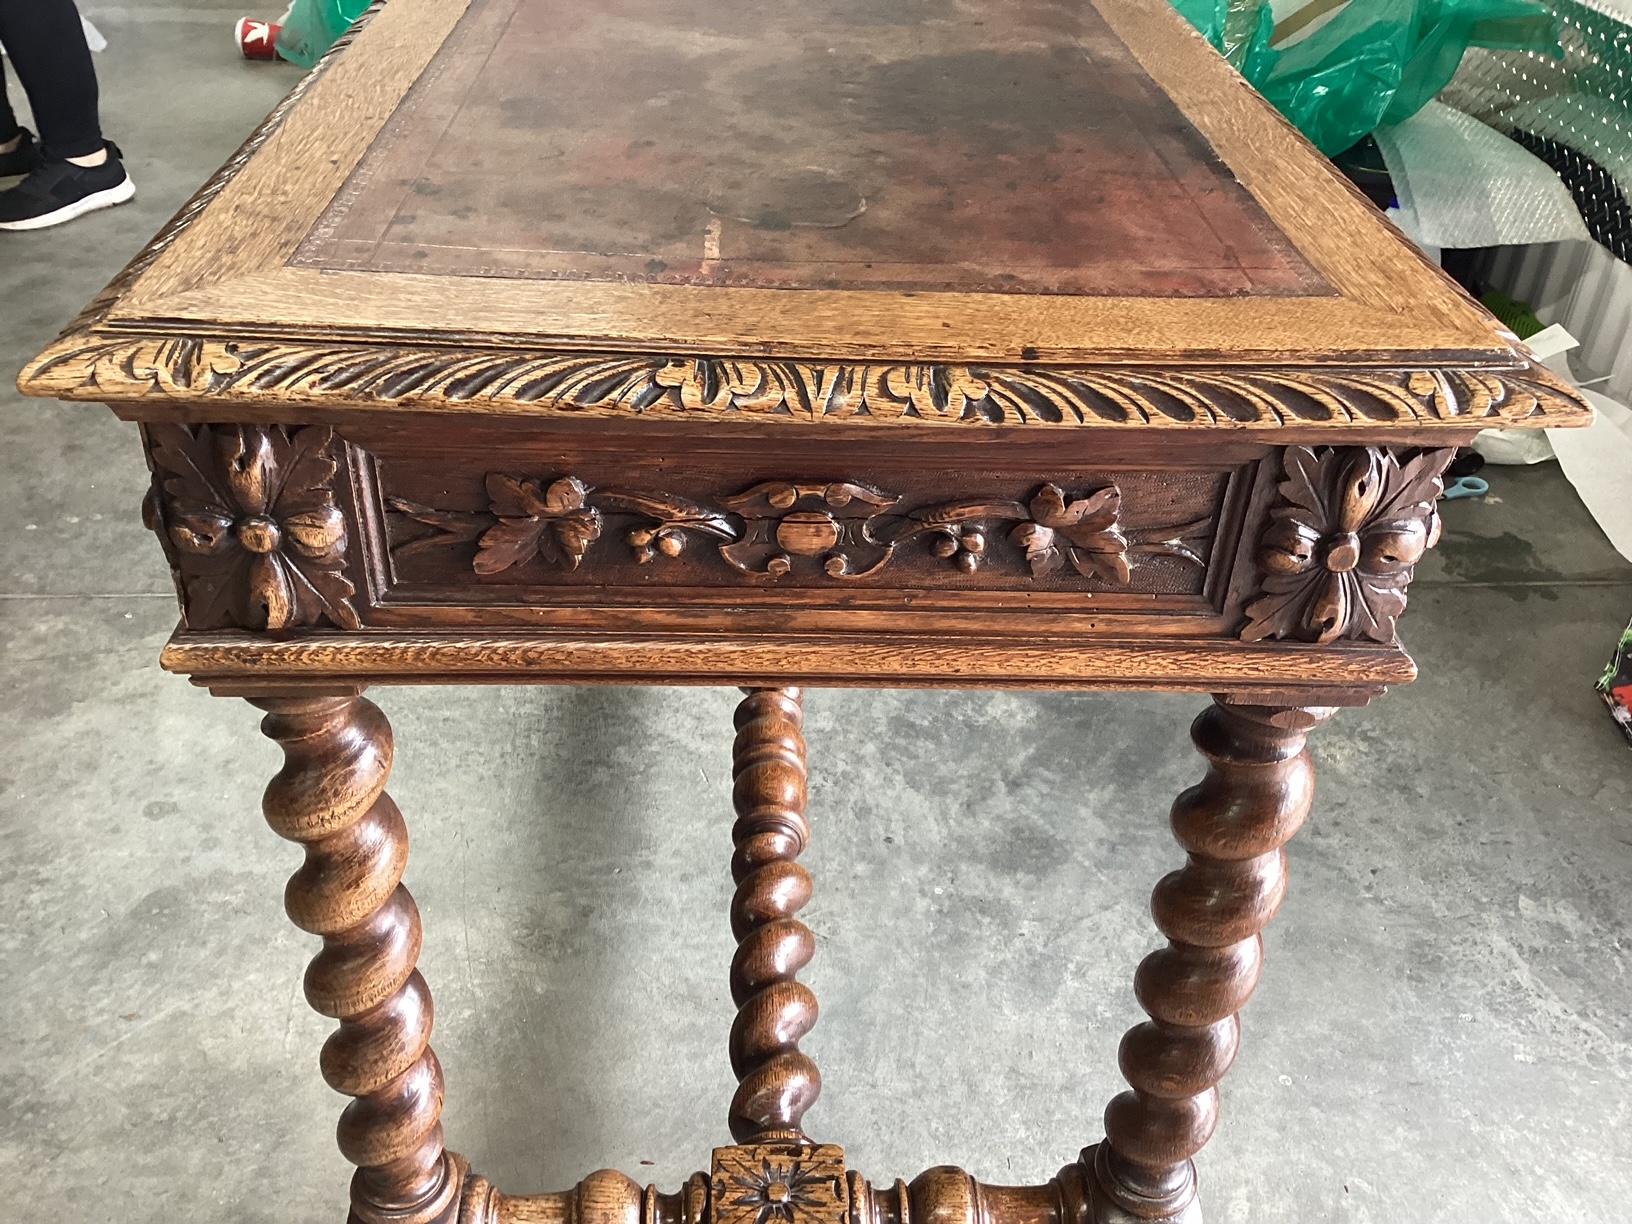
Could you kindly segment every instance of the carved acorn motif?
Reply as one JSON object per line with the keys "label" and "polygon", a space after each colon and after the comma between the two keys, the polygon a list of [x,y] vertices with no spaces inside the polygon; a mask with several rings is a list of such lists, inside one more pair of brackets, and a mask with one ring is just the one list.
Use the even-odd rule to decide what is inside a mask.
{"label": "carved acorn motif", "polygon": [[626,538],[639,564],[648,564],[659,555],[672,559],[680,556],[684,552],[685,536],[681,529],[674,526],[664,526],[657,528],[633,528],[626,533]]}
{"label": "carved acorn motif", "polygon": [[196,432],[179,425],[155,425],[148,428],[156,480],[156,511],[149,522],[169,540],[184,596],[188,626],[197,630],[231,627],[278,630],[328,621],[343,628],[361,627],[350,600],[356,589],[343,573],[348,531],[332,490],[337,464],[331,452],[332,429],[314,426],[289,433],[279,427],[201,426]]}
{"label": "carved acorn motif", "polygon": [[1287,449],[1281,499],[1260,542],[1258,561],[1263,577],[1263,594],[1246,608],[1249,621],[1241,636],[1247,641],[1287,637],[1324,644],[1349,636],[1391,644],[1416,564],[1437,541],[1441,525],[1435,504],[1443,489],[1441,476],[1454,451],[1426,451],[1402,464],[1394,453],[1374,447],[1328,449],[1318,455],[1307,447]]}

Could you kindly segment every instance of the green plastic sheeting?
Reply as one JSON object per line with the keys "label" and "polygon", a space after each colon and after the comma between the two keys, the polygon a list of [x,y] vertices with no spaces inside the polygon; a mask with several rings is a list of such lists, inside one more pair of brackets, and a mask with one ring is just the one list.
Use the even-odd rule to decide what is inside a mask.
{"label": "green plastic sheeting", "polygon": [[278,37],[277,50],[281,57],[309,69],[368,8],[373,0],[296,0]]}
{"label": "green plastic sheeting", "polygon": [[1342,153],[1381,125],[1401,122],[1417,112],[1449,83],[1469,46],[1562,56],[1556,20],[1542,0],[1355,0],[1312,34],[1284,48],[1271,47],[1273,19],[1269,0],[1171,0],[1178,11],[1326,155]]}

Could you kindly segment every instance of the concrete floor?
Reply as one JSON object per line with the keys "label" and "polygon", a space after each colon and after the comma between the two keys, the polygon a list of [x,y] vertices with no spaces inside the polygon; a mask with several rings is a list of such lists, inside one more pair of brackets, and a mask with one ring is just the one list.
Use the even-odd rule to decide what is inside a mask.
{"label": "concrete floor", "polygon": [[[114,44],[100,60],[111,133],[125,144],[142,193],[137,204],[56,232],[0,242],[0,684],[0,1221],[339,1221],[347,1172],[331,1141],[339,1100],[319,1083],[315,1055],[328,1026],[301,1003],[298,978],[313,945],[280,916],[280,887],[299,856],[260,823],[256,799],[277,758],[245,705],[211,699],[155,666],[175,613],[160,552],[137,522],[144,473],[132,430],[97,408],[18,401],[9,375],[90,297],[290,85],[292,71],[230,57],[231,4],[89,7]],[[1294,894],[1269,939],[1269,975],[1247,1015],[1245,1049],[1225,1088],[1225,1125],[1201,1162],[1210,1221],[1621,1224],[1632,1216],[1631,756],[1589,687],[1632,608],[1632,579],[1553,467],[1494,473],[1495,498],[1447,506],[1447,539],[1414,588],[1406,632],[1426,678],[1368,710],[1348,713],[1316,741],[1322,784],[1316,820],[1292,849]],[[1199,773],[1184,736],[1195,698],[820,692],[810,699],[819,955],[808,974],[825,1012],[807,1047],[825,1069],[826,1095],[807,1121],[876,1178],[958,1161],[988,1180],[1041,1180],[1097,1135],[1119,1032],[1136,1018],[1129,973],[1155,939],[1144,907],[1149,884],[1178,860],[1162,819],[1171,797]],[[728,691],[448,689],[383,693],[401,745],[394,790],[417,835],[409,880],[423,907],[453,1141],[508,1189],[558,1189],[607,1164],[673,1189],[726,1136]]]}

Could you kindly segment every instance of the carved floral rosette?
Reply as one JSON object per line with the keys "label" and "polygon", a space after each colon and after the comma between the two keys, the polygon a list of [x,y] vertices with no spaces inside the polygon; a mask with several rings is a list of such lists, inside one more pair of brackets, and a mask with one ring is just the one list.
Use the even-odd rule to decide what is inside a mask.
{"label": "carved floral rosette", "polygon": [[351,600],[356,590],[344,572],[348,532],[333,489],[337,469],[331,429],[214,425],[196,427],[161,424],[147,426],[154,483],[145,508],[146,521],[165,541],[182,592],[187,626],[192,629],[243,628],[273,630],[328,624],[351,630],[361,626]]}
{"label": "carved floral rosette", "polygon": [[1452,449],[1423,451],[1403,461],[1394,451],[1374,447],[1324,448],[1289,447],[1285,452],[1279,503],[1272,510],[1256,556],[1262,578],[1260,595],[1247,606],[1243,640],[1285,638],[1324,644],[1351,637],[1392,645],[1416,564],[1438,540],[1441,525],[1435,504],[1443,491],[1442,473],[1454,455]]}
{"label": "carved floral rosette", "polygon": [[850,1210],[844,1151],[836,1145],[818,1145],[807,1142],[760,1142],[715,1149],[711,1178],[712,1224],[845,1224]]}

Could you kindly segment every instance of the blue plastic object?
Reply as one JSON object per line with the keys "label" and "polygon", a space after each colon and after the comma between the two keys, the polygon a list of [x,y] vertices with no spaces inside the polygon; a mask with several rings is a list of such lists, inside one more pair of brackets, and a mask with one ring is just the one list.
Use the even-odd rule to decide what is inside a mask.
{"label": "blue plastic object", "polygon": [[1459,500],[1486,496],[1490,490],[1489,482],[1477,476],[1463,476],[1447,483],[1442,496],[1442,500]]}

